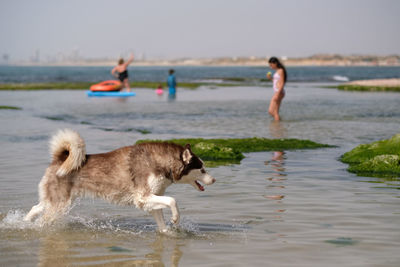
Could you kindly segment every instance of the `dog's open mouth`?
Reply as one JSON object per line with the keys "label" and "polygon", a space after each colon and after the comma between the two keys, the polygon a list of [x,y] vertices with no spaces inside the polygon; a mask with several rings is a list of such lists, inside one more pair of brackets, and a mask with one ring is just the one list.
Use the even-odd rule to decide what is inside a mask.
{"label": "dog's open mouth", "polygon": [[195,179],[195,183],[200,191],[204,191],[205,190],[203,186],[196,180]]}

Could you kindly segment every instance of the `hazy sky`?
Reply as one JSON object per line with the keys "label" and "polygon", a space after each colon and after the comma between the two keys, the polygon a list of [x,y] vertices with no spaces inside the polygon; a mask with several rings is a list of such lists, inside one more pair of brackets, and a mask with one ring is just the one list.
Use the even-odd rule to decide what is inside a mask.
{"label": "hazy sky", "polygon": [[208,57],[231,56],[307,56],[318,53],[365,54],[400,54],[400,0],[337,0],[333,1],[315,0],[241,0],[112,0],[107,1],[99,0],[0,0],[0,55],[7,53],[12,60],[25,59],[31,57],[38,48],[42,58],[59,52],[68,53],[78,48],[81,55],[88,57],[117,57],[132,50],[139,55],[143,53],[149,58]]}

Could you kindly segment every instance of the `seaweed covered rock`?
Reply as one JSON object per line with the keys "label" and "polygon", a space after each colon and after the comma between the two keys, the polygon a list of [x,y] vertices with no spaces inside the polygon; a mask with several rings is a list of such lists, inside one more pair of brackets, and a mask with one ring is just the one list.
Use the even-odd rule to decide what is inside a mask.
{"label": "seaweed covered rock", "polygon": [[340,90],[351,91],[385,91],[400,92],[400,79],[393,78],[391,79],[373,79],[363,80],[353,81],[339,85],[336,87]]}
{"label": "seaweed covered rock", "polygon": [[228,160],[235,160],[239,161],[244,158],[243,154],[241,152],[230,147],[222,146],[218,146],[213,143],[209,143],[202,142],[195,144],[192,148],[193,152],[197,154],[202,155],[203,160],[223,160],[221,161]]}
{"label": "seaweed covered rock", "polygon": [[220,165],[231,164],[238,164],[245,156],[239,151],[230,147],[224,146],[220,146],[213,143],[200,142],[192,146],[192,151],[206,162],[206,166],[213,167]]}
{"label": "seaweed covered rock", "polygon": [[[313,149],[317,148],[332,147],[329,145],[316,143],[308,140],[288,139],[274,139],[258,138],[254,137],[254,138],[228,139],[204,139],[200,138],[182,139],[172,139],[166,141],[181,145],[190,144],[193,152],[205,161],[207,165],[212,167],[229,164],[238,164],[245,157],[243,153],[253,152],[270,151],[295,150],[296,149]],[[159,142],[162,140],[140,140],[136,143],[151,142]]]}
{"label": "seaweed covered rock", "polygon": [[22,108],[13,106],[0,106],[0,109],[17,110],[22,110]]}
{"label": "seaweed covered rock", "polygon": [[380,177],[400,177],[400,134],[396,134],[390,139],[378,141],[368,144],[363,144],[356,147],[352,150],[346,153],[341,157],[341,161],[350,165],[348,171],[361,175]]}

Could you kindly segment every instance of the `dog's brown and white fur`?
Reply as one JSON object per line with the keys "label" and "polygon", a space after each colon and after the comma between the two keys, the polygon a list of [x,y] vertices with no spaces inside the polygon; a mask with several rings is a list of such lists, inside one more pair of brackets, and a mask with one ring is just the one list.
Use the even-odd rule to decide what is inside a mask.
{"label": "dog's brown and white fur", "polygon": [[51,140],[50,149],[52,160],[39,185],[39,204],[33,207],[25,217],[26,221],[32,221],[37,215],[42,215],[41,219],[43,223],[51,222],[61,214],[66,212],[75,198],[88,195],[102,198],[114,203],[124,205],[132,205],[149,212],[153,215],[157,223],[159,231],[163,232],[167,231],[163,216],[162,209],[169,207],[172,212],[171,221],[175,224],[179,223],[180,215],[175,199],[168,196],[163,196],[167,187],[174,183],[190,184],[198,190],[203,192],[204,188],[199,182],[208,185],[214,183],[215,179],[204,170],[203,162],[192,152],[189,144],[184,147],[175,144],[162,142],[156,143],[146,143],[124,147],[107,153],[87,155],[84,140],[74,131],[66,129],[58,132]]}

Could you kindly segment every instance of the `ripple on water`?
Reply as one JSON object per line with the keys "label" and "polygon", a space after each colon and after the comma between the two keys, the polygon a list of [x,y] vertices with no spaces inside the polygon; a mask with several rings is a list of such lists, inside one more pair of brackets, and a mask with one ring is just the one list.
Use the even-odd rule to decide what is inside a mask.
{"label": "ripple on water", "polygon": [[[4,231],[17,230],[35,230],[39,232],[54,231],[81,232],[97,232],[101,233],[108,232],[114,234],[123,234],[137,235],[153,233],[157,233],[157,226],[153,219],[131,218],[127,217],[121,218],[104,218],[100,219],[96,218],[80,216],[67,216],[50,225],[41,225],[37,220],[33,222],[27,222],[23,220],[27,213],[21,210],[11,210],[6,214],[0,214],[0,230]],[[167,235],[172,237],[187,238],[210,238],[216,233],[219,235],[228,235],[236,233],[242,233],[250,229],[249,225],[239,224],[221,224],[197,223],[190,219],[186,218],[182,218],[179,226],[175,226],[170,223],[167,223],[170,230]]]}
{"label": "ripple on water", "polygon": [[58,122],[65,122],[73,124],[89,125],[93,125],[93,124],[89,119],[91,118],[86,118],[82,120],[82,116],[78,116],[78,117],[68,114],[56,114],[54,115],[40,115],[39,118],[47,119],[48,120]]}
{"label": "ripple on water", "polygon": [[49,136],[47,135],[30,135],[26,136],[20,135],[8,135],[6,134],[2,136],[2,140],[3,138],[5,139],[9,142],[14,143],[30,143],[39,141],[48,140]]}

